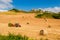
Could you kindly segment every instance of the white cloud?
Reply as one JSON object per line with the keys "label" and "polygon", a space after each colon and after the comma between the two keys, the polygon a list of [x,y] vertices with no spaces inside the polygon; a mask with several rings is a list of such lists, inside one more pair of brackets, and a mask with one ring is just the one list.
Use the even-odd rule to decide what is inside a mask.
{"label": "white cloud", "polygon": [[13,6],[11,3],[14,1],[10,0],[0,0],[0,10],[10,9],[14,7]]}
{"label": "white cloud", "polygon": [[56,12],[60,12],[60,7],[51,7],[47,8],[39,8],[42,9],[43,11],[47,11]]}
{"label": "white cloud", "polygon": [[0,10],[0,12],[7,12],[9,10]]}
{"label": "white cloud", "polygon": [[5,3],[14,2],[12,0],[0,0],[0,1]]}

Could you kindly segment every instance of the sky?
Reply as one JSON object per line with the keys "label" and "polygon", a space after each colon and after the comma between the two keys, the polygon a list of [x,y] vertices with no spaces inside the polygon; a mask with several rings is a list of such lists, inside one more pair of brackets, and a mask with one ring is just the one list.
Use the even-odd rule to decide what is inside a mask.
{"label": "sky", "polygon": [[48,11],[56,12],[60,12],[60,0],[0,0],[0,10],[8,10],[14,8],[21,10],[27,10],[36,9],[40,9]]}

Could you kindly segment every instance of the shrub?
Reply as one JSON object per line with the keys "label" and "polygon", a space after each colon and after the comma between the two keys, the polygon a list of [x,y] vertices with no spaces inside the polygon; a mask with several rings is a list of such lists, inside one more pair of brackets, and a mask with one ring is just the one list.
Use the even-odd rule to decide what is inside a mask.
{"label": "shrub", "polygon": [[11,23],[8,23],[9,28],[10,27],[15,26]]}
{"label": "shrub", "polygon": [[54,13],[53,12],[52,17],[56,19],[60,19],[60,13]]}
{"label": "shrub", "polygon": [[43,14],[37,14],[39,15],[35,16],[37,18],[41,18]]}
{"label": "shrub", "polygon": [[39,32],[40,35],[44,35],[44,30],[40,30],[40,34]]}
{"label": "shrub", "polygon": [[60,14],[53,14],[53,16],[52,14],[53,18],[58,19],[60,19]]}

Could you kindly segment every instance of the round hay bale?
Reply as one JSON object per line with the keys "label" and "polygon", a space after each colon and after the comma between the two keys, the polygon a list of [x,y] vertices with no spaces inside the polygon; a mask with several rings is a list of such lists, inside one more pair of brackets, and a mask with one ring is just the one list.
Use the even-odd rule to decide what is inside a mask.
{"label": "round hay bale", "polygon": [[15,23],[15,27],[20,27],[22,26],[18,24],[20,23]]}
{"label": "round hay bale", "polygon": [[11,23],[8,23],[9,28],[10,27],[11,27],[15,26]]}

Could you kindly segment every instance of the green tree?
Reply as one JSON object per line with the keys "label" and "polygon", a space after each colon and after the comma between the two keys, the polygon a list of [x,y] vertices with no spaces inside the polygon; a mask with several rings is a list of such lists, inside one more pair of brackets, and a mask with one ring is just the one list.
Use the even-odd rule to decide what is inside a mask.
{"label": "green tree", "polygon": [[8,11],[11,11],[20,12],[20,10],[14,8],[10,10]]}

